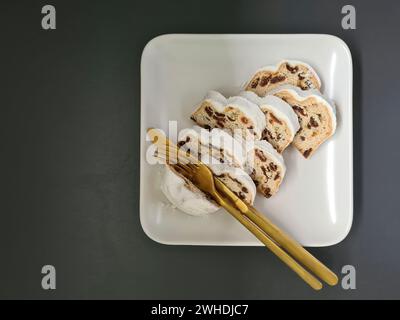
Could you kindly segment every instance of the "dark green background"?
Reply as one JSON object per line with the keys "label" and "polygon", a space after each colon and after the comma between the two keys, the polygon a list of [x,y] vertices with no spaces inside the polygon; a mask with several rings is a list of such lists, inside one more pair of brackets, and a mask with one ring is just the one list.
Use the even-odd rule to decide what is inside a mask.
{"label": "dark green background", "polygon": [[[1,147],[0,298],[170,298],[233,299],[312,298],[400,298],[400,257],[399,152],[398,145],[400,108],[398,104],[400,66],[399,62],[400,4],[394,1],[350,1],[357,9],[357,31],[341,29],[341,8],[349,1],[154,1],[0,1],[1,46],[0,50],[1,72]],[[189,247],[160,245],[147,238],[139,223],[139,206],[140,57],[145,44],[155,36],[168,33],[326,33],[340,36],[350,47],[354,63],[354,176],[355,199],[354,224],[348,237],[336,246],[310,250],[340,274],[342,265],[351,264],[357,268],[357,289],[346,291],[339,286],[315,293],[265,249],[256,247]],[[57,288],[54,292],[41,290],[41,266],[52,263],[57,268]],[[57,29],[52,31],[41,30],[41,6],[52,3],[57,9]]]}

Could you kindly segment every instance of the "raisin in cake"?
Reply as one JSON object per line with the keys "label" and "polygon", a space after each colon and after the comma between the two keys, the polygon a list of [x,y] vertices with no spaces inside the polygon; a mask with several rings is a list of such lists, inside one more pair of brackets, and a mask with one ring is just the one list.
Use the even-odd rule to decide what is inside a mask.
{"label": "raisin in cake", "polygon": [[286,169],[283,158],[266,140],[262,140],[260,141],[254,141],[253,145],[249,148],[248,153],[247,171],[250,173],[250,177],[254,180],[258,191],[268,198],[275,194],[277,192],[286,172]]}
{"label": "raisin in cake", "polygon": [[177,145],[184,151],[189,152],[198,159],[200,154],[203,158],[207,156],[215,160],[219,163],[225,163],[237,167],[243,167],[246,160],[246,155],[244,150],[238,141],[234,139],[231,135],[221,129],[215,128],[209,131],[198,126],[194,126],[193,128],[184,129],[179,132]]}
{"label": "raisin in cake", "polygon": [[305,158],[309,158],[318,148],[321,144],[334,134],[336,127],[336,114],[334,103],[325,98],[318,90],[311,90],[303,91],[296,87],[287,85],[274,89],[271,93],[287,102],[297,114],[300,124],[300,128],[293,141],[294,146],[302,153]]}
{"label": "raisin in cake", "polygon": [[280,62],[277,66],[268,66],[260,69],[252,76],[250,81],[246,84],[245,90],[252,91],[261,96],[265,96],[267,92],[281,85],[288,84],[296,86],[304,90],[313,89],[320,89],[321,85],[321,82],[317,74],[313,68],[307,64],[303,62],[291,60],[285,60]]}
{"label": "raisin in cake", "polygon": [[258,95],[253,92],[249,91],[244,91],[239,95],[258,105],[265,116],[266,122],[266,127],[263,132],[262,139],[266,140],[281,154],[293,140],[297,131],[298,131],[300,127],[298,117],[289,104],[277,97],[270,95],[263,97],[256,96]]}
{"label": "raisin in cake", "polygon": [[265,125],[265,118],[259,107],[246,99],[242,97],[231,97],[227,99],[221,94],[215,91],[210,91],[190,117],[200,126],[207,129],[218,128],[226,130],[233,134],[238,132],[246,138],[251,138],[260,139]]}
{"label": "raisin in cake", "polygon": [[169,165],[165,165],[165,168],[161,185],[161,190],[174,207],[188,214],[196,216],[200,216],[216,212],[219,208],[219,206],[188,180],[175,170],[173,166]]}

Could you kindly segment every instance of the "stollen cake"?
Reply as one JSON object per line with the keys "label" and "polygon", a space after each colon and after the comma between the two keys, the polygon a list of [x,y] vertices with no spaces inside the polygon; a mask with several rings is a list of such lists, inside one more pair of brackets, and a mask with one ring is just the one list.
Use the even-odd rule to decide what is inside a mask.
{"label": "stollen cake", "polygon": [[260,69],[251,77],[250,81],[246,84],[245,89],[246,90],[255,92],[258,96],[264,96],[271,90],[281,85],[288,84],[296,86],[304,90],[315,89],[321,89],[321,82],[317,74],[313,68],[304,62],[291,60],[285,60],[280,62],[277,66],[267,66]]}
{"label": "stollen cake", "polygon": [[258,105],[265,116],[266,122],[266,126],[262,134],[262,139],[266,140],[281,154],[293,140],[297,131],[298,131],[300,127],[297,115],[293,110],[291,106],[281,99],[275,96],[267,95],[264,97],[260,97],[252,91],[243,91],[239,95]]}
{"label": "stollen cake", "polygon": [[185,152],[189,152],[198,159],[200,154],[204,160],[207,155],[211,159],[217,160],[217,163],[224,163],[236,167],[243,168],[246,160],[246,154],[240,143],[229,134],[221,129],[215,128],[209,131],[198,126],[194,126],[193,128],[184,129],[179,132],[177,145]]}
{"label": "stollen cake", "polygon": [[321,144],[334,134],[336,127],[336,112],[334,103],[325,98],[318,90],[311,90],[303,91],[296,87],[290,85],[287,85],[274,89],[271,93],[287,102],[297,114],[300,124],[300,128],[293,141],[294,146],[302,153],[305,158],[309,158],[318,148]]}
{"label": "stollen cake", "polygon": [[226,99],[221,93],[214,91],[209,91],[205,98],[196,109],[191,116],[191,119],[197,123],[200,126],[207,129],[216,128],[224,129],[232,134],[240,132],[241,135],[246,138],[260,139],[262,135],[262,132],[265,127],[265,117],[258,106],[244,98],[237,96]]}
{"label": "stollen cake", "polygon": [[258,191],[268,198],[275,194],[279,189],[279,187],[285,175],[286,169],[283,158],[272,146],[271,144],[264,140],[259,141],[254,141],[254,143],[248,150],[248,159],[246,169],[250,174],[250,176],[254,181]]}

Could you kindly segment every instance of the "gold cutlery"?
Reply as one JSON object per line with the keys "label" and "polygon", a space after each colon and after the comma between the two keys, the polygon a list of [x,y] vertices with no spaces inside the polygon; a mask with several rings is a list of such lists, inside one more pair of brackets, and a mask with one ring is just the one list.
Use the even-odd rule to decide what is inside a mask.
{"label": "gold cutlery", "polygon": [[[338,281],[336,274],[334,273],[317,259],[306,250],[297,242],[270,221],[267,217],[252,206],[246,204],[238,197],[218,179],[215,179],[215,184],[218,190],[231,199],[242,213],[247,216],[250,220],[284,248],[289,253],[295,258],[302,262],[304,266],[310,270],[321,279],[331,286],[336,285]],[[203,164],[204,167],[208,168]]]}

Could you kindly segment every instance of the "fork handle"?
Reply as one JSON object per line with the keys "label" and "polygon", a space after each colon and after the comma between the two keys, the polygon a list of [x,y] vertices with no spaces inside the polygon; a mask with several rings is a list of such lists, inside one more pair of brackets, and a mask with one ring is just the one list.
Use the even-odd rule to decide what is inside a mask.
{"label": "fork handle", "polygon": [[232,205],[227,202],[221,197],[218,194],[216,197],[217,202],[224,208],[237,220],[246,228],[258,239],[284,263],[309,285],[316,290],[320,290],[322,287],[322,283],[293,259],[293,258],[282,249],[251,221],[246,217],[236,208]]}
{"label": "fork handle", "polygon": [[278,244],[288,252],[321,279],[331,286],[336,285],[338,281],[338,276],[317,259],[297,242],[270,221],[267,217],[251,206],[248,206],[240,199],[221,181],[217,178],[214,178],[215,184],[219,192],[220,192],[233,202],[241,212],[245,215],[256,225]]}
{"label": "fork handle", "polygon": [[268,218],[250,205],[245,215],[249,217],[255,224],[263,226],[263,231],[265,232],[289,253],[317,276],[328,284],[332,286],[336,285],[338,282],[338,276],[310,253],[310,252],[303,248],[300,244],[271,222]]}

